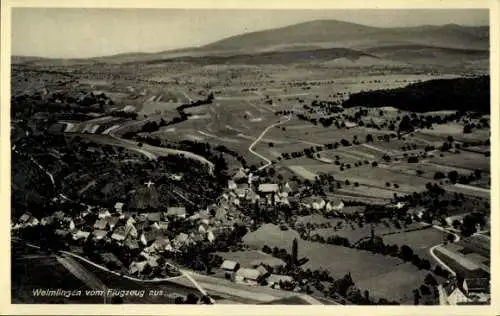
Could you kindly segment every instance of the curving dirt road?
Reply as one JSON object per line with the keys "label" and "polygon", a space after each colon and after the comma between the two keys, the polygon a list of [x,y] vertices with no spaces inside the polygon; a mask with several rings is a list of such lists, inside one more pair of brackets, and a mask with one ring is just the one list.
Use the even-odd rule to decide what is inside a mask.
{"label": "curving dirt road", "polygon": [[267,162],[266,163],[266,164],[258,168],[259,171],[264,169],[271,165],[272,163],[273,162],[266,157],[260,154],[253,150],[253,147],[257,145],[267,132],[272,128],[279,125],[287,122],[290,121],[291,117],[292,116],[288,116],[285,120],[272,124],[265,128],[263,131],[257,138],[249,147],[248,150],[252,153]]}

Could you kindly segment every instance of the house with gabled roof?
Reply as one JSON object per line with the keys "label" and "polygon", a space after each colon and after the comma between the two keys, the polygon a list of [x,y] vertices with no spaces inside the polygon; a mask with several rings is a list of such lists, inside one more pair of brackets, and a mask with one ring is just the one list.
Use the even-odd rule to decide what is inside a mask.
{"label": "house with gabled roof", "polygon": [[159,212],[156,212],[152,213],[147,213],[146,216],[149,222],[155,223],[156,222],[160,222],[162,218],[162,214]]}
{"label": "house with gabled roof", "polygon": [[29,218],[30,219],[32,215],[29,213],[24,213],[18,220],[18,222],[23,224],[28,222]]}
{"label": "house with gabled roof", "polygon": [[139,248],[139,244],[137,240],[131,239],[129,238],[124,241],[124,246],[131,250],[138,250]]}
{"label": "house with gabled roof", "polygon": [[325,210],[328,212],[335,211],[339,211],[343,209],[345,205],[344,204],[342,200],[335,200],[331,199],[326,203]]}
{"label": "house with gabled roof", "polygon": [[126,222],[128,223],[125,224],[127,238],[129,236],[133,238],[137,238],[138,236],[138,232],[136,228],[133,223]]}
{"label": "house with gabled roof", "polygon": [[147,259],[146,261],[142,261],[138,262],[135,261],[130,264],[129,269],[129,274],[133,275],[142,273],[142,272],[148,264],[148,263]]}
{"label": "house with gabled roof", "polygon": [[52,216],[46,216],[48,217],[43,217],[40,222],[41,225],[49,225],[53,223],[54,221],[54,217]]}
{"label": "house with gabled roof", "polygon": [[266,277],[269,273],[269,272],[266,267],[262,266],[264,265],[260,265],[255,268],[255,269],[260,272],[260,276],[262,277]]}
{"label": "house with gabled roof", "polygon": [[236,271],[234,278],[235,282],[240,283],[244,283],[253,285],[257,285],[258,284],[261,277],[259,270],[255,269],[245,268],[241,268]]}
{"label": "house with gabled roof", "polygon": [[172,242],[174,248],[178,249],[184,246],[189,245],[192,241],[189,235],[185,233],[181,233],[177,235]]}
{"label": "house with gabled roof", "polygon": [[206,236],[206,238],[209,242],[213,242],[215,240],[215,236],[212,230],[208,230]]}
{"label": "house with gabled roof", "polygon": [[108,218],[107,222],[107,226],[109,230],[113,230],[119,221],[120,220],[119,217],[115,216],[112,216]]}
{"label": "house with gabled roof", "polygon": [[465,294],[476,293],[490,293],[490,279],[488,278],[465,278],[463,282],[463,287]]}
{"label": "house with gabled roof", "polygon": [[104,239],[107,235],[108,232],[105,230],[95,229],[92,233],[94,239],[99,240]]}
{"label": "house with gabled roof", "polygon": [[262,183],[264,184],[259,184],[258,189],[259,193],[264,194],[273,194],[277,192],[278,192],[279,189],[278,184],[272,183]]}
{"label": "house with gabled roof", "polygon": [[293,277],[285,275],[272,274],[268,276],[266,280],[268,282],[268,286],[272,287],[273,288],[278,288],[279,290],[280,286],[278,286],[282,283],[290,283],[294,282],[294,281]]}
{"label": "house with gabled roof", "polygon": [[149,227],[149,223],[146,219],[146,221],[137,221],[135,225],[134,225],[136,229],[138,232],[142,232],[143,231]]}
{"label": "house with gabled roof", "polygon": [[89,237],[90,233],[91,232],[88,232],[80,230],[77,230],[73,232],[73,239],[76,240],[85,240]]}
{"label": "house with gabled roof", "polygon": [[316,196],[312,196],[302,199],[301,204],[306,207],[309,208],[311,208],[315,210],[319,210],[323,209],[326,205],[326,204],[325,200],[320,197]]}
{"label": "house with gabled roof", "polygon": [[108,220],[104,218],[102,219],[97,219],[94,225],[92,226],[96,229],[101,230],[105,230],[107,228]]}
{"label": "house with gabled roof", "polygon": [[118,226],[113,232],[111,236],[111,240],[112,239],[120,242],[126,239],[127,235],[127,228],[124,226]]}
{"label": "house with gabled roof", "polygon": [[103,218],[110,217],[111,215],[111,214],[108,209],[100,209],[98,213],[98,218],[103,219]]}
{"label": "house with gabled roof", "polygon": [[228,188],[229,190],[233,190],[237,188],[237,185],[234,180],[228,180]]}
{"label": "house with gabled roof", "polygon": [[149,245],[157,239],[155,238],[162,237],[163,235],[160,231],[156,230],[150,230],[142,233],[140,237],[140,241],[145,245]]}
{"label": "house with gabled roof", "polygon": [[168,207],[166,213],[167,217],[179,218],[184,219],[182,218],[186,218],[186,208],[182,206],[177,206],[179,207]]}
{"label": "house with gabled roof", "polygon": [[64,212],[62,211],[56,211],[55,213],[54,211],[53,217],[56,219],[61,220],[66,216]]}
{"label": "house with gabled roof", "polygon": [[247,178],[248,177],[244,170],[241,167],[233,176],[232,178],[236,181],[239,181]]}
{"label": "house with gabled roof", "polygon": [[169,239],[166,237],[157,237],[155,241],[152,243],[151,247],[153,247],[156,251],[161,252],[168,251],[172,251],[173,249]]}
{"label": "house with gabled roof", "polygon": [[123,212],[123,208],[124,204],[123,202],[116,202],[114,208],[115,206],[115,211],[120,214]]}

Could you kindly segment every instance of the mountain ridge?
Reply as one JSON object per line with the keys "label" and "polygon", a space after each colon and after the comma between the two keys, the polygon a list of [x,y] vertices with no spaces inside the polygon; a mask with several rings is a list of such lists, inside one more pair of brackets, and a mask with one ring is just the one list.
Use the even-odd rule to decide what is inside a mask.
{"label": "mountain ridge", "polygon": [[377,27],[336,20],[326,20],[322,19],[304,22],[276,28],[246,33],[225,38],[200,47],[191,47],[162,51],[154,53],[142,52],[131,52],[99,57],[66,59],[60,58],[45,59],[41,57],[28,57],[12,56],[13,63],[19,63],[43,60],[74,62],[135,62],[192,57],[215,56],[229,56],[275,52],[304,51],[331,49],[369,50],[385,46],[415,45],[463,50],[489,51],[489,26],[466,26],[455,24],[414,26],[410,27]]}

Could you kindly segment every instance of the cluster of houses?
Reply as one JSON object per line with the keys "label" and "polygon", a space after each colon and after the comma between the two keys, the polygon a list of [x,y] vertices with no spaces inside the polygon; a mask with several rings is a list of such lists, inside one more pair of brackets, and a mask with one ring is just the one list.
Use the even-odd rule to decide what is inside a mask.
{"label": "cluster of houses", "polygon": [[273,274],[272,271],[285,264],[282,260],[275,258],[265,258],[267,259],[256,260],[252,261],[247,267],[241,267],[239,262],[232,260],[225,260],[220,267],[220,269],[224,274],[225,278],[231,280],[236,283],[250,285],[260,285],[265,284],[272,288],[279,289],[286,285],[294,284],[294,280],[292,277],[285,275]]}
{"label": "cluster of houses", "polygon": [[443,285],[439,285],[438,288],[439,296],[441,305],[471,305],[490,304],[491,300],[490,293],[490,278],[465,278],[461,286],[454,280],[452,280]]}
{"label": "cluster of houses", "polygon": [[309,209],[328,212],[341,211],[344,207],[344,203],[339,200],[325,200],[319,196],[315,196],[304,198],[299,201],[296,195],[293,195],[294,191],[288,182],[280,184],[274,183],[261,183],[256,186],[253,186],[250,180],[246,183],[238,183],[234,180],[228,180],[228,193],[223,195],[224,198],[233,204],[239,206],[245,200],[253,204],[257,203],[268,206],[289,205],[293,201],[299,202],[300,205]]}
{"label": "cluster of houses", "polygon": [[[140,253],[137,257],[139,261],[133,261],[128,268],[128,273],[132,275],[140,275],[146,267],[154,268],[158,266],[158,260],[164,252],[173,252],[181,250],[183,247],[203,241],[212,242],[220,232],[232,229],[234,224],[240,220],[232,212],[229,203],[214,204],[207,208],[188,216],[185,206],[167,207],[166,212],[138,212],[124,211],[124,203],[118,202],[112,211],[106,208],[98,208],[87,206],[86,210],[77,215],[71,215],[61,211],[56,211],[51,215],[39,219],[28,213],[23,214],[13,225],[13,230],[31,226],[55,224],[55,234],[66,240],[73,240],[73,245],[82,245],[90,240],[97,244],[101,243],[108,244],[112,243],[127,248],[133,253]],[[190,221],[193,228],[179,233],[174,238],[169,230],[169,224],[173,221]],[[112,262],[121,267],[121,262],[110,252],[108,256],[101,258],[104,263]],[[91,222],[89,218],[95,219]]]}

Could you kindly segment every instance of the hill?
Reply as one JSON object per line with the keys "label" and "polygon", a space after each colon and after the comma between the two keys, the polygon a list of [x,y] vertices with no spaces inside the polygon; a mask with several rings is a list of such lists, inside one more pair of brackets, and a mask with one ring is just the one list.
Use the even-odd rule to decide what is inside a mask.
{"label": "hill", "polygon": [[[420,64],[430,63],[437,64],[452,60],[459,64],[464,61],[487,60],[489,49],[489,26],[472,27],[452,24],[441,26],[426,26],[395,28],[381,28],[334,20],[317,20],[279,28],[237,35],[200,47],[185,48],[154,53],[129,53],[85,59],[42,59],[34,57],[12,57],[12,63],[49,64],[60,64],[64,65],[79,64],[165,62],[176,61],[200,64],[244,64],[289,63],[297,61],[325,61],[343,57],[350,59],[356,59],[365,55],[390,61]],[[208,56],[212,58],[203,59]]]}
{"label": "hill", "polygon": [[391,107],[414,112],[423,112],[447,110],[470,111],[485,113],[490,113],[490,81],[489,76],[480,76],[482,77],[470,78],[444,79],[431,80],[419,83],[411,84],[402,88],[383,90],[377,90],[352,94],[343,104],[344,107],[364,106],[367,107]]}
{"label": "hill", "polygon": [[325,48],[332,47],[361,48],[377,47],[389,45],[415,44],[463,49],[471,49],[488,50],[489,44],[489,27],[472,27],[456,25],[410,27],[398,28],[380,28],[333,20],[317,20],[279,28],[249,33],[231,37],[204,46],[202,50],[237,51],[257,51],[268,50],[274,47],[278,50],[288,47],[307,45],[314,45]]}

